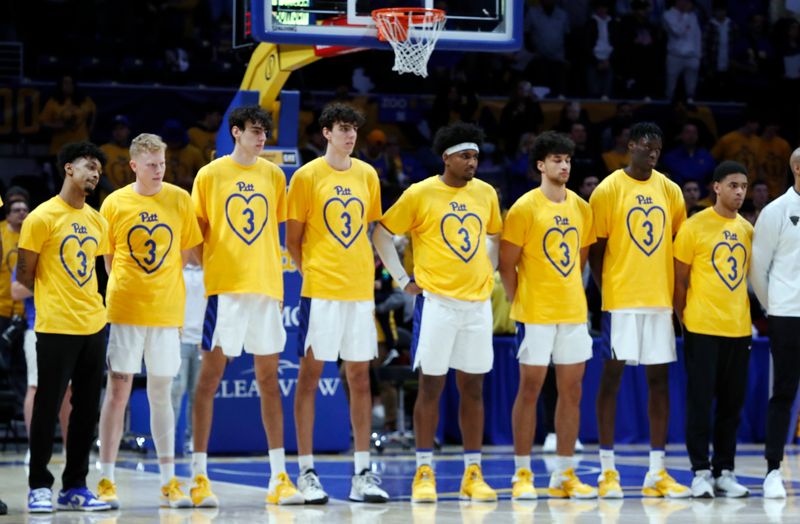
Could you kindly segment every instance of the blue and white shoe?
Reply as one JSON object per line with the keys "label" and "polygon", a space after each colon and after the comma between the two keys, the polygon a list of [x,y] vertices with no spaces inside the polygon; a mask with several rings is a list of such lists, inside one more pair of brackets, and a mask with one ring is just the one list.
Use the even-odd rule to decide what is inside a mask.
{"label": "blue and white shoe", "polygon": [[28,509],[29,513],[53,513],[52,492],[50,488],[37,488],[29,491],[28,500]]}
{"label": "blue and white shoe", "polygon": [[111,509],[111,504],[100,500],[86,487],[81,487],[60,491],[57,500],[57,506],[59,510],[90,511],[102,511]]}

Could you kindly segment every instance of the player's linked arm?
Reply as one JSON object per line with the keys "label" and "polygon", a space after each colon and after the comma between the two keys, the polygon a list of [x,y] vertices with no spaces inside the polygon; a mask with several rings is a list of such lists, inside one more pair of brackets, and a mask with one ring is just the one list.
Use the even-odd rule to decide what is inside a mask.
{"label": "player's linked arm", "polygon": [[589,247],[589,263],[593,278],[598,289],[602,290],[602,277],[603,261],[607,242],[607,238],[598,237],[595,243]]}
{"label": "player's linked arm", "polygon": [[486,242],[487,254],[490,260],[491,265],[493,270],[497,270],[499,262],[499,256],[500,234],[491,234],[486,236]]}
{"label": "player's linked arm", "polygon": [[[198,266],[202,265],[202,253],[200,253],[200,257],[198,259],[197,252],[197,247],[187,249],[181,251],[182,263],[182,267],[186,266],[189,262],[190,264]],[[202,244],[203,243],[199,244],[201,251],[202,249]]]}
{"label": "player's linked arm", "polygon": [[522,247],[505,240],[501,240],[499,252],[499,266],[498,268],[508,301],[513,302],[517,287],[517,265],[521,256],[522,251]]}
{"label": "player's linked arm", "polygon": [[201,235],[204,241],[193,247],[188,250],[191,254],[188,258],[183,258],[183,263],[185,266],[188,261],[198,266],[202,266],[204,242],[207,238],[208,227],[208,223],[198,216],[198,223],[201,233]]}
{"label": "player's linked arm", "polygon": [[421,290],[411,279],[406,272],[401,261],[393,240],[392,233],[385,228],[382,224],[377,223],[374,228],[371,238],[374,248],[383,262],[384,266],[401,289],[412,294],[419,294]]}
{"label": "player's linked arm", "polygon": [[683,316],[686,305],[686,298],[689,280],[690,266],[676,259],[674,261],[674,270],[675,280],[674,285],[673,304],[675,312],[682,325],[683,323]]}
{"label": "player's linked arm", "polygon": [[304,234],[305,223],[292,219],[286,220],[286,247],[299,272],[302,276],[302,242]]}
{"label": "player's linked arm", "polygon": [[35,277],[39,254],[35,252],[22,248],[18,248],[17,271],[17,281],[30,291],[32,292],[34,288]]}

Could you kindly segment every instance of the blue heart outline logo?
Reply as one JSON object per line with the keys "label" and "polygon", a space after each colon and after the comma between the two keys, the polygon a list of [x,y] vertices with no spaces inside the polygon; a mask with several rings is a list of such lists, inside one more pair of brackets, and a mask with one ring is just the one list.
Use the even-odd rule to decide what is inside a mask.
{"label": "blue heart outline logo", "polygon": [[[626,218],[626,225],[630,236],[636,246],[648,257],[656,251],[662,242],[666,225],[666,214],[661,206],[654,206],[647,210],[640,206],[637,206],[630,209]],[[651,212],[656,211],[661,214],[661,233],[657,241],[649,248],[641,243],[634,234],[631,228],[631,216],[637,211],[642,213],[647,220]],[[650,233],[652,238],[652,230],[653,226],[652,222],[644,221],[651,224]]]}
{"label": "blue heart outline logo", "polygon": [[[92,278],[95,266],[95,256],[88,257],[80,248],[88,241],[95,242],[96,249],[99,245],[97,239],[91,236],[87,236],[82,241],[77,235],[71,234],[64,238],[60,246],[60,258],[62,265],[69,276],[82,288]],[[78,244],[78,253],[83,255],[84,276],[74,274],[66,262],[64,256],[64,249],[67,242],[73,238]],[[85,271],[91,263],[91,270]],[[82,281],[79,276],[84,279]]]}
{"label": "blue heart outline logo", "polygon": [[[359,236],[363,229],[363,221],[365,209],[363,202],[358,197],[352,197],[346,200],[346,201],[338,197],[331,197],[325,204],[323,210],[323,217],[326,227],[335,239],[346,249],[350,247]],[[337,202],[341,204],[344,211],[349,205],[354,202],[360,206],[361,210],[360,215],[361,222],[358,230],[353,233],[350,224],[352,220],[346,212],[342,215],[347,215],[348,219],[345,225],[347,229],[348,235],[343,231],[337,231],[332,228],[328,218],[328,214],[329,206]],[[352,234],[352,238],[348,241],[345,239]]]}
{"label": "blue heart outline logo", "polygon": [[[744,245],[739,242],[732,244],[722,241],[717,244],[712,251],[711,258],[712,265],[720,278],[730,291],[734,291],[741,283],[744,279],[745,274],[742,268],[746,266],[747,260],[747,251]],[[723,274],[717,265],[716,260],[717,250],[723,247],[727,247],[731,254],[726,261],[728,261],[733,257],[734,263],[731,269],[734,273],[734,278],[726,278],[730,273]],[[740,262],[735,258],[734,253],[739,247],[743,253],[743,258],[740,266],[736,265]],[[730,281],[734,281],[736,283],[731,285]]]}
{"label": "blue heart outline logo", "polygon": [[[127,238],[127,242],[131,256],[138,266],[148,274],[152,274],[160,268],[171,248],[174,236],[171,229],[167,224],[159,223],[150,228],[142,224],[136,225],[130,229]],[[151,239],[145,242],[146,247],[148,242],[152,242],[152,246],[149,254],[154,259],[148,263],[146,259],[140,261],[134,251],[131,240],[133,233],[138,229],[144,230]],[[165,228],[169,234],[169,244],[167,248],[160,258],[158,261],[155,255],[156,243],[152,238],[155,231],[160,228]],[[158,264],[152,267],[157,260]],[[146,267],[151,265],[151,268]]]}
{"label": "blue heart outline logo", "polygon": [[[442,237],[447,246],[464,262],[467,263],[472,259],[477,252],[480,245],[482,230],[482,222],[479,216],[470,212],[460,217],[454,213],[448,213],[443,216],[440,225],[440,229]],[[478,236],[478,240],[473,246],[469,240],[469,233],[465,236],[466,248],[462,247],[457,248],[451,244],[445,233],[445,224],[449,218],[457,220],[463,226],[466,219],[471,217],[476,219],[479,225]],[[461,250],[469,254],[467,256],[462,255]]]}
{"label": "blue heart outline logo", "polygon": [[[235,234],[248,245],[252,245],[263,231],[268,219],[269,204],[267,199],[262,193],[254,193],[247,197],[239,193],[233,193],[227,199],[225,205],[225,213],[228,224]],[[250,223],[253,229],[248,233],[246,230],[240,231],[234,224],[229,213],[230,205],[233,199],[243,199],[245,206],[245,213],[250,210]],[[255,217],[255,212],[249,206],[250,202],[257,197],[264,201],[265,209],[264,221],[257,227],[254,221]],[[247,238],[252,235],[252,238]]]}
{"label": "blue heart outline logo", "polygon": [[[553,266],[563,277],[567,277],[575,266],[576,258],[575,254],[577,253],[579,258],[580,248],[580,240],[577,228],[573,226],[562,230],[556,227],[551,228],[547,230],[543,238],[543,250],[547,259]],[[569,251],[569,244],[567,244],[567,262],[568,268],[565,272],[562,268],[564,264],[562,261],[557,261],[552,258],[547,248],[547,239],[552,234],[559,234],[564,240],[563,245],[566,241],[567,233],[574,233],[576,238],[575,246],[576,250],[570,256]]]}

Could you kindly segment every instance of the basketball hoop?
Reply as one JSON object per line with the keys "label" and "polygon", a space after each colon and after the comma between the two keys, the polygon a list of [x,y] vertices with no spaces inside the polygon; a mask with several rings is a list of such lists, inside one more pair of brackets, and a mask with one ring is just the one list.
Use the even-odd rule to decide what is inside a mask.
{"label": "basketball hoop", "polygon": [[427,77],[427,64],[434,47],[445,24],[446,16],[445,11],[437,9],[415,8],[385,8],[372,11],[372,17],[376,24],[380,41],[388,41],[395,53],[395,62],[393,70],[401,74],[410,72],[423,77]]}

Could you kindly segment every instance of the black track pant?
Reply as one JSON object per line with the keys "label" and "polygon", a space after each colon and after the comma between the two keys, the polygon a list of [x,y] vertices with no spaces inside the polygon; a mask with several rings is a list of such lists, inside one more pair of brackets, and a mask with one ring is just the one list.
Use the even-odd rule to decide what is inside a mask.
{"label": "black track pant", "polygon": [[[734,470],[737,433],[746,392],[750,354],[751,336],[735,338],[697,334],[685,330],[684,343],[685,364],[687,372],[687,399],[686,444],[693,471],[713,469],[714,476],[719,476],[722,470]],[[713,460],[709,462],[709,445],[712,441],[713,430]],[[712,405],[716,399],[716,406],[712,425]]]}
{"label": "black track pant", "polygon": [[768,405],[765,450],[765,456],[768,461],[781,461],[784,454],[784,448],[790,424],[791,411],[798,389],[798,383],[800,379],[800,317],[777,317],[769,316],[770,348],[773,361],[773,391]]}
{"label": "black track pant", "polygon": [[99,414],[99,403],[103,383],[106,348],[104,330],[92,335],[72,335],[37,333],[37,346],[38,384],[34,402],[30,439],[31,458],[30,462],[29,485],[31,489],[52,487],[54,479],[47,467],[52,455],[55,427],[60,407],[68,384],[72,381],[71,413],[69,423],[66,464],[62,477],[62,489],[85,487],[89,464],[89,458]]}

